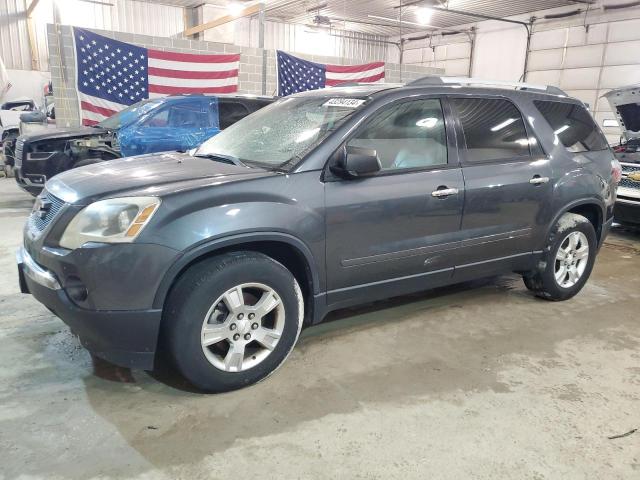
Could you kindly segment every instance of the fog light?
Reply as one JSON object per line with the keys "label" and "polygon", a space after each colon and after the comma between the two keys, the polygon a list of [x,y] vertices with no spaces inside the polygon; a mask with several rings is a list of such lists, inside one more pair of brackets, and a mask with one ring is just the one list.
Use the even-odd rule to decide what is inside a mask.
{"label": "fog light", "polygon": [[78,277],[72,276],[66,279],[65,290],[67,294],[73,301],[77,303],[86,301],[88,297],[88,291],[86,287]]}

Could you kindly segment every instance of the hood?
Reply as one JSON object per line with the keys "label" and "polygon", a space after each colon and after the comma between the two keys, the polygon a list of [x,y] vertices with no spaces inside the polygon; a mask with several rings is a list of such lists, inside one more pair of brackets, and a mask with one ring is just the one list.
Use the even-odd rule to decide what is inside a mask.
{"label": "hood", "polygon": [[613,112],[616,113],[617,119],[623,134],[627,140],[636,138],[640,138],[640,85],[635,85],[612,90],[604,95],[608,101]]}
{"label": "hood", "polygon": [[205,158],[192,157],[187,153],[163,153],[124,158],[78,168],[61,173],[46,183],[46,189],[66,202],[82,205],[106,196],[119,196],[124,194],[161,196],[179,191],[278,174],[274,172],[256,168],[250,168],[223,163]]}
{"label": "hood", "polygon": [[83,137],[88,137],[102,135],[108,131],[104,129],[92,127],[81,127],[79,128],[62,128],[48,129],[40,133],[24,135],[24,140],[31,142],[46,140],[59,140]]}

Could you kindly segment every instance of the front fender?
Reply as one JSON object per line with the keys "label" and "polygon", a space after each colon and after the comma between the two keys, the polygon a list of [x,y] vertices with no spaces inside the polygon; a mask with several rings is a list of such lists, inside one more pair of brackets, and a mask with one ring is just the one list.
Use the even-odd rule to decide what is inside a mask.
{"label": "front fender", "polygon": [[298,250],[304,257],[309,267],[312,283],[312,291],[316,294],[320,289],[321,282],[318,269],[313,254],[307,245],[299,239],[291,235],[280,232],[268,232],[249,232],[227,236],[204,242],[190,249],[177,259],[165,274],[158,288],[153,304],[153,308],[162,308],[169,290],[177,278],[187,266],[205,256],[228,247],[236,246],[240,248],[244,245],[257,242],[276,242],[285,243]]}
{"label": "front fender", "polygon": [[324,185],[319,179],[319,172],[304,172],[291,175],[272,175],[244,181],[233,181],[220,185],[212,185],[192,191],[177,192],[164,198],[162,206],[150,224],[140,236],[140,242],[161,244],[183,253],[175,265],[170,268],[167,279],[158,293],[157,300],[162,299],[173,279],[184,267],[203,255],[231,246],[263,241],[280,242],[289,245],[304,257],[311,272],[314,292],[324,291],[325,238]]}

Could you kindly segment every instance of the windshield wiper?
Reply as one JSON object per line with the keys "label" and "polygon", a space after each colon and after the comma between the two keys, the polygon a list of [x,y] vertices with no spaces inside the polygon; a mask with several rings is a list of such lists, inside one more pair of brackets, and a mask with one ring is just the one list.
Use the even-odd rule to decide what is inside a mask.
{"label": "windshield wiper", "polygon": [[216,161],[233,165],[246,167],[247,166],[235,157],[221,154],[194,154],[193,157],[205,158]]}
{"label": "windshield wiper", "polygon": [[298,154],[296,154],[296,155],[276,166],[272,168],[271,169],[271,170],[284,173],[288,173],[289,171],[289,167],[290,167],[295,164],[302,160],[305,156]]}

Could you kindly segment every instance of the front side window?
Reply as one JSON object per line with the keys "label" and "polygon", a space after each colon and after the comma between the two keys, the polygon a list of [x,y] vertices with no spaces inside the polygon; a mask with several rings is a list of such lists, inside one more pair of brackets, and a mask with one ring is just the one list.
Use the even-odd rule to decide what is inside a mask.
{"label": "front side window", "polygon": [[555,134],[568,151],[576,153],[580,152],[604,150],[608,148],[608,144],[605,138],[588,112],[582,105],[561,102],[549,101],[534,101],[535,106],[542,114],[553,130]]}
{"label": "front side window", "polygon": [[111,130],[115,130],[129,125],[136,121],[153,110],[160,107],[162,104],[162,99],[147,99],[136,103],[122,110],[99,123],[99,127]]}
{"label": "front side window", "polygon": [[515,106],[508,100],[484,98],[452,98],[452,103],[461,123],[464,135],[468,163],[518,158],[517,157],[530,157],[529,140],[521,114]]}
{"label": "front side window", "polygon": [[440,99],[426,99],[405,102],[389,108],[385,107],[381,113],[377,113],[354,138],[347,142],[349,146],[361,147],[375,150],[382,166],[382,171],[416,168],[425,168],[447,164],[447,146],[444,119]]}
{"label": "front side window", "polygon": [[142,125],[146,127],[151,127],[192,128],[202,128],[210,126],[211,121],[207,112],[204,110],[201,102],[186,102],[182,103],[175,103],[152,114],[144,120]]}

